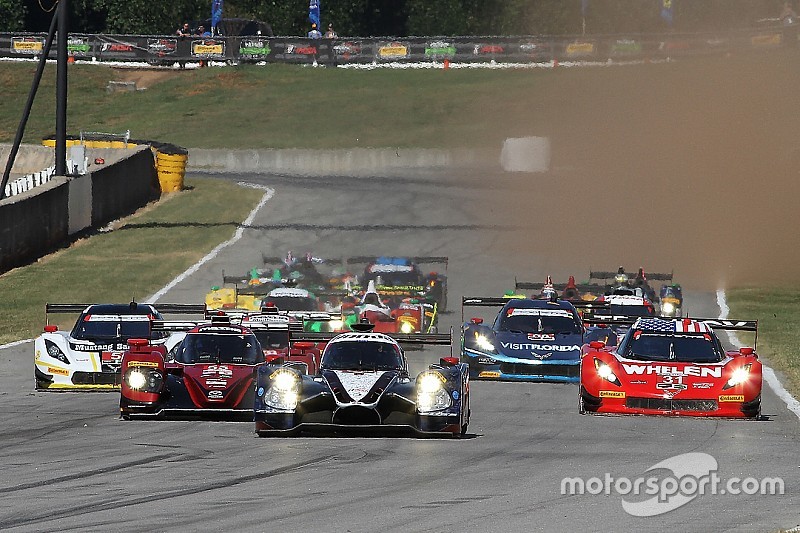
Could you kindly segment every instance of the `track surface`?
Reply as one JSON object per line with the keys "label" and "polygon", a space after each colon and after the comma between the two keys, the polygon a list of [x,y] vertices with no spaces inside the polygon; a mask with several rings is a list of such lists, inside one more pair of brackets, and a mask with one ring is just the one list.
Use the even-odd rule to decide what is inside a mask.
{"label": "track surface", "polygon": [[[798,525],[800,472],[795,453],[799,443],[797,418],[766,388],[763,409],[770,421],[756,422],[629,417],[581,417],[576,411],[576,385],[473,382],[471,438],[460,440],[422,440],[407,438],[321,438],[255,439],[251,423],[177,422],[124,422],[117,419],[117,393],[33,393],[32,343],[0,351],[0,455],[2,459],[0,529],[15,531],[123,530],[128,531],[198,530],[295,531],[665,531],[773,531]],[[275,255],[291,250],[335,257],[360,254],[449,255],[450,312],[442,321],[459,326],[458,301],[462,295],[497,295],[511,287],[515,276],[540,281],[548,272],[534,270],[544,256],[557,256],[561,245],[540,234],[535,215],[509,216],[505,208],[510,197],[519,205],[540,202],[526,177],[476,174],[464,176],[422,175],[393,179],[310,179],[246,176],[244,180],[275,188],[275,194],[240,240],[164,296],[161,301],[199,302],[209,287],[220,282],[221,271],[242,272],[259,263],[262,251]],[[655,463],[686,452],[706,452],[717,459],[719,477],[783,477],[785,496],[704,495],[676,510],[651,518],[636,518],[623,512],[620,495],[560,495],[563,477],[641,477]],[[689,294],[689,308],[694,315],[718,315],[712,288]],[[443,354],[439,351],[409,352],[415,373]],[[614,268],[616,264],[573,264],[578,279],[590,268]],[[517,232],[518,247],[511,253],[498,237]],[[559,280],[572,272],[550,272]]]}

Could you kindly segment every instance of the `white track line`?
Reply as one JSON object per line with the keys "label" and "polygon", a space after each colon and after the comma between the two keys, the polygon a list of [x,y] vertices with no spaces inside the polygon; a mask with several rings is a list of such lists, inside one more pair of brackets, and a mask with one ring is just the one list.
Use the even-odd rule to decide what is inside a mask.
{"label": "white track line", "polygon": [[252,223],[257,213],[273,196],[275,192],[274,189],[254,184],[239,182],[241,186],[264,190],[265,192],[258,204],[253,209],[243,223],[239,227],[232,238],[220,244],[196,263],[190,267],[153,295],[146,299],[144,303],[154,303],[167,292],[189,276],[197,271],[200,266],[217,256],[220,251],[236,242],[242,237],[244,229]]}
{"label": "white track line", "polygon": [[35,339],[26,339],[22,340],[16,341],[6,344],[0,345],[0,350],[13,347],[16,346],[30,342],[31,342]]}
{"label": "white track line", "polygon": [[[780,382],[775,373],[771,368],[764,364],[762,366],[762,374],[767,383],[779,398],[786,403],[788,409],[794,413],[800,419],[800,402],[791,395],[783,386]],[[727,304],[724,290],[720,289],[716,291],[717,303],[720,309],[719,319],[727,319],[730,310]],[[736,346],[741,346],[741,342],[735,332],[727,331],[728,336],[732,344]]]}

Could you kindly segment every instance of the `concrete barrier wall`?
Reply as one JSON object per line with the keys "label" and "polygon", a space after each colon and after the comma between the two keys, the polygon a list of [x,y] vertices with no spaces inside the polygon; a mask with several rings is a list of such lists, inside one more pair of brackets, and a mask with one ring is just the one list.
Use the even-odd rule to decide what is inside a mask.
{"label": "concrete barrier wall", "polygon": [[153,154],[149,147],[142,147],[138,149],[123,152],[126,156],[121,162],[92,171],[92,181],[91,226],[99,227],[119,218],[132,213],[149,202],[159,198],[160,190]]}
{"label": "concrete barrier wall", "polygon": [[[90,174],[76,178],[55,177],[47,183],[19,195],[0,200],[0,272],[29,263],[50,252],[69,243],[71,234],[91,226],[100,227],[118,218],[132,213],[160,195],[153,154],[148,146],[135,150],[107,150],[109,156],[101,166],[90,166]],[[24,165],[52,164],[52,148],[26,146],[19,154],[26,153]]]}
{"label": "concrete barrier wall", "polygon": [[383,149],[356,148],[344,150],[274,149],[248,150],[189,149],[188,170],[202,171],[270,173],[301,176],[364,176],[397,173],[405,170],[445,168],[455,169],[479,166],[498,166],[500,150],[432,149]]}
{"label": "concrete barrier wall", "polygon": [[56,177],[48,183],[28,192],[0,201],[0,273],[30,262],[66,243],[68,236],[68,179],[63,177]]}
{"label": "concrete barrier wall", "polygon": [[[19,150],[12,170],[12,174],[27,174],[39,171],[54,165],[54,152],[53,148],[40,145],[22,145]],[[4,170],[12,145],[10,144],[0,144],[0,163],[2,163],[2,170]]]}

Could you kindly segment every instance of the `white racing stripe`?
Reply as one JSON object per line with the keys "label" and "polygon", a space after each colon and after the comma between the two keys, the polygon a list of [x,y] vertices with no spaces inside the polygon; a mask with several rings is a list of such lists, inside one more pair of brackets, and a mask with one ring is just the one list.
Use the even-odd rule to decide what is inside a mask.
{"label": "white racing stripe", "polygon": [[333,370],[345,390],[352,399],[357,402],[361,401],[369,392],[378,380],[386,373],[382,371],[376,372],[358,372]]}
{"label": "white racing stripe", "polygon": [[[770,387],[781,400],[785,402],[787,408],[800,418],[800,402],[787,391],[780,382],[772,368],[762,363],[762,374],[764,379]],[[720,289],[716,291],[717,303],[720,309],[719,319],[723,320],[728,318],[730,310],[727,304],[724,290]],[[741,346],[741,342],[735,332],[731,331],[726,331],[729,339],[732,344],[737,347]]]}
{"label": "white racing stripe", "polygon": [[241,186],[264,190],[265,192],[258,204],[253,209],[245,220],[239,227],[232,238],[220,244],[200,260],[174,279],[159,291],[145,300],[145,303],[154,303],[165,294],[179,283],[195,272],[204,264],[218,255],[220,251],[236,242],[242,237],[244,229],[252,223],[257,213],[273,196],[275,192],[274,189],[254,184],[239,182]]}

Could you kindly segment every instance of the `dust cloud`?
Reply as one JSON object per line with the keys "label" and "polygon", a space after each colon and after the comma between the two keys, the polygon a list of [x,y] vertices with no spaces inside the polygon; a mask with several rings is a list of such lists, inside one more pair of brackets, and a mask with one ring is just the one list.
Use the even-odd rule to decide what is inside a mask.
{"label": "dust cloud", "polygon": [[543,174],[500,174],[488,178],[499,186],[487,197],[485,213],[491,222],[520,225],[521,229],[504,234],[494,247],[517,262],[519,268],[533,276],[553,275],[556,282],[573,273],[579,280],[587,278],[589,269],[604,270],[644,267],[646,271],[674,272],[675,280],[691,288],[711,290],[736,286],[800,281],[800,218],[797,207],[800,190],[800,52],[781,50],[744,56],[689,59],[667,63],[552,71],[545,99],[516,104],[516,112],[526,118],[527,134],[551,137],[553,151],[550,171]]}

